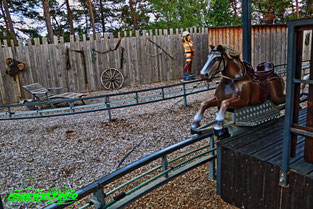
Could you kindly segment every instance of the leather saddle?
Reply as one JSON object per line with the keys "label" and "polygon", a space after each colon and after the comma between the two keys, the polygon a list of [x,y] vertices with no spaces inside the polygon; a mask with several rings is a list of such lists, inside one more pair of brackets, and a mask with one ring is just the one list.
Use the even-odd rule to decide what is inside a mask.
{"label": "leather saddle", "polygon": [[268,82],[269,82],[278,78],[278,76],[274,71],[274,67],[272,63],[270,62],[264,62],[260,63],[254,70],[253,68],[250,64],[250,63],[243,61],[244,64],[246,68],[247,72],[252,78],[253,81],[258,83],[260,88],[259,89],[259,98],[258,103],[261,104],[267,100],[269,95],[269,92],[267,86]]}
{"label": "leather saddle", "polygon": [[260,63],[254,70],[253,67],[248,62],[244,61],[243,62],[246,67],[247,71],[247,72],[252,78],[254,82],[268,82],[272,80],[277,79],[278,77],[274,72],[274,65],[270,62],[264,62]]}

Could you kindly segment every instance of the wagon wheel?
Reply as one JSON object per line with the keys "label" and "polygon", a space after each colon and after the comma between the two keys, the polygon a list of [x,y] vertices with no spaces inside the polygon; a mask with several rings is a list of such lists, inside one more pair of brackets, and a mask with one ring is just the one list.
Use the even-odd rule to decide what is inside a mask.
{"label": "wagon wheel", "polygon": [[119,89],[123,86],[124,78],[123,74],[118,69],[114,68],[110,68],[105,70],[101,73],[101,82],[104,88],[108,90],[113,89]]}

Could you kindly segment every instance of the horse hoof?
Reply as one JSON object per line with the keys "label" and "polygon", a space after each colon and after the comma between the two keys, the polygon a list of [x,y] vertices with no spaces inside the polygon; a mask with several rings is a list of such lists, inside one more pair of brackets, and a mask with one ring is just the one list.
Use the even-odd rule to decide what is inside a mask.
{"label": "horse hoof", "polygon": [[191,126],[192,130],[193,128],[197,128],[201,125],[200,124],[199,122],[193,122]]}

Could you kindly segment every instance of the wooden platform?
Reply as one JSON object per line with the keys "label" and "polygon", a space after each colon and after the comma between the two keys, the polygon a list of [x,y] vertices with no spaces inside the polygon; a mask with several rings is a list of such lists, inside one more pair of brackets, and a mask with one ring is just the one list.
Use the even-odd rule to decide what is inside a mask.
{"label": "wooden platform", "polygon": [[[280,167],[282,159],[283,127],[284,117],[277,120],[251,129],[251,131],[226,139],[219,143],[221,147],[221,162],[219,167],[221,176],[219,186],[223,200],[234,205],[248,209],[265,208],[274,209],[278,208],[289,209],[313,209],[313,164],[305,162],[303,158],[304,144],[304,137],[298,137],[297,150],[297,156],[291,159],[291,169],[289,177],[289,187],[279,187]],[[301,124],[305,124],[306,118],[306,110],[301,110],[299,120]]]}

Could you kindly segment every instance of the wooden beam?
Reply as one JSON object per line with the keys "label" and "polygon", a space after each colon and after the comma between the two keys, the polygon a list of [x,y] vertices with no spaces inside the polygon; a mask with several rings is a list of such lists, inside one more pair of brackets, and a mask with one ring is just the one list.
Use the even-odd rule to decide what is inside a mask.
{"label": "wooden beam", "polygon": [[[301,78],[302,60],[302,53],[303,35],[303,31],[298,31],[297,34],[296,53],[296,68],[295,77],[296,79],[300,79]],[[298,124],[299,120],[299,113],[300,93],[300,85],[299,83],[295,83],[294,85],[295,89],[294,94],[294,100],[293,115],[293,119],[292,123],[297,124]],[[292,134],[291,143],[291,152],[290,156],[293,157],[297,156],[296,155],[297,137],[299,137],[295,134]]]}
{"label": "wooden beam", "polygon": [[[306,126],[312,128],[313,126],[313,86],[311,83],[309,86],[309,93],[307,107],[307,117]],[[308,162],[313,163],[313,138],[311,137],[306,137],[305,140],[304,159]],[[313,55],[312,51],[313,47],[313,39],[311,35],[312,42],[311,40],[311,50],[310,69],[310,75],[309,80],[313,80]]]}

